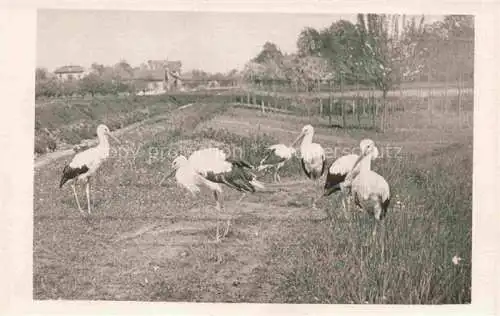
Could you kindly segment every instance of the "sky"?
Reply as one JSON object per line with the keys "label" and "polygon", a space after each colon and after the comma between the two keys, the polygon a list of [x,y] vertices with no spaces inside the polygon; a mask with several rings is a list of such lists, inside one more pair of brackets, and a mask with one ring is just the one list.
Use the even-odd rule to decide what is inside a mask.
{"label": "sky", "polygon": [[234,68],[241,69],[246,62],[257,55],[266,41],[274,42],[283,52],[294,52],[296,48],[296,40],[300,31],[307,26],[321,29],[340,19],[356,22],[356,15],[261,13],[198,12],[136,11],[118,11],[96,10],[91,11],[73,10],[39,10],[37,21],[37,67],[43,67],[51,71],[58,67],[71,64],[89,67],[94,62],[107,65],[112,65],[123,59],[135,67],[148,60],[165,59],[182,61],[184,71],[195,69],[202,69],[209,72],[226,72]]}

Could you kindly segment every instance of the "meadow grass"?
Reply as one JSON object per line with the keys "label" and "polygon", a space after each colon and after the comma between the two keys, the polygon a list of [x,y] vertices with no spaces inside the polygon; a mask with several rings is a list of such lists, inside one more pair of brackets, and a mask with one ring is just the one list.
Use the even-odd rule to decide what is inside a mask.
{"label": "meadow grass", "polygon": [[[232,148],[238,157],[257,165],[266,146],[283,141],[270,132],[232,133],[216,121],[230,105],[219,102],[207,102],[178,112],[168,121],[157,123],[167,128],[159,133],[128,135],[128,141],[137,142],[141,153],[134,165],[129,164],[130,157],[114,157],[102,171],[95,189],[96,213],[90,223],[83,224],[75,209],[71,193],[61,194],[55,189],[61,170],[60,165],[50,164],[35,174],[34,295],[35,299],[110,299],[117,300],[296,303],[356,303],[417,304],[470,303],[472,189],[472,138],[458,140],[448,145],[429,148],[424,143],[398,157],[384,157],[373,163],[373,169],[383,175],[391,185],[392,199],[384,229],[374,241],[370,241],[374,220],[367,214],[353,211],[349,219],[344,218],[338,197],[333,196],[318,203],[319,208],[328,208],[334,220],[311,220],[308,214],[318,217],[325,214],[311,212],[302,200],[309,201],[314,189],[306,180],[295,158],[280,171],[282,182],[303,180],[305,185],[269,195],[249,196],[244,204],[237,207],[228,202],[238,199],[238,193],[224,188],[234,224],[229,238],[219,244],[207,243],[213,236],[212,214],[208,209],[212,196],[202,194],[194,199],[172,183],[160,187],[157,181],[167,171],[174,156],[180,153],[188,155],[195,150],[207,146]],[[408,136],[393,131],[372,135],[376,141],[398,142]],[[332,139],[367,136],[370,131],[346,130],[339,136],[331,134]],[[169,155],[151,162],[147,154],[156,149],[165,149]],[[267,113],[267,119],[280,127],[289,117]],[[200,123],[215,117],[215,127],[207,128]],[[451,262],[454,255],[464,258],[457,266]],[[250,122],[250,114],[238,119]],[[423,131],[414,138],[421,139]],[[301,125],[303,117],[296,124]]]}
{"label": "meadow grass", "polygon": [[[456,304],[471,303],[471,232],[472,210],[472,153],[467,144],[459,144],[448,152],[428,157],[415,157],[377,162],[375,169],[386,177],[392,188],[391,206],[385,221],[385,233],[370,241],[374,220],[367,214],[354,211],[350,219],[346,219],[339,207],[340,201],[333,196],[327,207],[333,210],[333,221],[327,225],[302,226],[300,233],[288,234],[293,240],[277,241],[270,252],[272,263],[268,275],[279,276],[273,302],[334,303],[421,304]],[[457,266],[451,262],[455,254],[463,259]]]}
{"label": "meadow grass", "polygon": [[[273,238],[268,255],[269,265],[261,277],[262,283],[272,279],[274,291],[270,302],[293,303],[334,303],[419,304],[457,304],[470,303],[471,289],[472,153],[469,143],[454,143],[445,147],[429,151],[422,155],[410,153],[377,161],[373,168],[388,180],[392,189],[391,207],[385,222],[385,228],[372,242],[371,234],[375,220],[368,214],[354,210],[347,220],[340,208],[340,200],[335,196],[329,198],[323,206],[329,209],[333,217],[332,222],[312,223],[305,222],[300,225],[284,226],[283,238]],[[263,134],[241,136],[222,129],[209,128],[190,136],[195,140],[211,139],[241,150],[240,157],[256,165],[263,155],[264,149],[277,141],[271,135]],[[284,177],[295,177],[301,173],[298,163],[291,161],[279,172]],[[453,264],[452,259],[455,255],[463,259],[458,265]],[[299,192],[303,199],[308,199],[308,192]],[[192,297],[198,296],[190,290],[186,295]],[[181,286],[178,291],[188,291]]]}

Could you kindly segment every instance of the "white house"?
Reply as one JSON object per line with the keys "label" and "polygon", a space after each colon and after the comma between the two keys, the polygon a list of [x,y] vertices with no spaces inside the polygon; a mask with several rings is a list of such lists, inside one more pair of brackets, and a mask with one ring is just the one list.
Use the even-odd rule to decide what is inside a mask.
{"label": "white house", "polygon": [[73,79],[77,80],[83,78],[86,74],[87,76],[87,72],[83,67],[76,65],[66,65],[68,66],[64,66],[57,68],[54,72],[54,73],[58,79],[63,80],[73,80]]}

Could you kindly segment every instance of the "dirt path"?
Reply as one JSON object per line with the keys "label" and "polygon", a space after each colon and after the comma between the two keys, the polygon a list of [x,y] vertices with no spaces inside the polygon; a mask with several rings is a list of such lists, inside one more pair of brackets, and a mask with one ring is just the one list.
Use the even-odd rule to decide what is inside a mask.
{"label": "dirt path", "polygon": [[[161,126],[172,117],[175,117],[178,113],[190,108],[195,104],[191,103],[180,107],[167,114],[158,115],[136,123],[134,123],[123,128],[113,131],[113,134],[118,137],[123,137],[129,139],[133,134],[137,134],[142,126],[148,125],[148,130],[151,129],[155,134],[166,129]],[[67,156],[72,155],[75,153],[73,149],[65,149],[46,154],[35,159],[35,164],[34,162],[35,169],[39,168],[51,162]],[[97,144],[97,139],[86,141],[91,147]],[[151,135],[145,135],[143,130],[139,132],[143,136],[153,136]]]}

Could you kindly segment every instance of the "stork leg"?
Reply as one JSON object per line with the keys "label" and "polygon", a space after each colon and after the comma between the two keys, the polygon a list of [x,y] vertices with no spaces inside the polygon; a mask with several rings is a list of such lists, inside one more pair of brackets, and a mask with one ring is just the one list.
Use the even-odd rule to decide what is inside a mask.
{"label": "stork leg", "polygon": [[85,216],[85,214],[82,209],[79,202],[78,196],[76,190],[74,182],[73,184],[72,182],[71,187],[72,187],[76,202],[79,210],[81,214]]}
{"label": "stork leg", "polygon": [[376,203],[374,206],[374,216],[376,220],[372,234],[372,237],[375,238],[377,232],[377,228],[380,224],[381,223],[381,219],[382,209],[380,203]]}
{"label": "stork leg", "polygon": [[245,192],[243,192],[241,196],[237,202],[237,204],[240,204],[245,197],[246,197],[247,193]]}
{"label": "stork leg", "polygon": [[219,214],[221,210],[221,206],[219,200],[217,191],[213,191],[214,196],[216,203],[216,213],[216,242],[218,242],[220,241],[219,230]]}
{"label": "stork leg", "polygon": [[[320,177],[314,181],[315,194],[317,192],[322,192],[321,187]],[[320,200],[322,196],[322,194],[318,195],[320,196],[313,196],[312,199],[312,209],[316,210],[318,209],[316,204],[318,200]]]}
{"label": "stork leg", "polygon": [[[217,220],[216,225],[216,242],[220,242],[219,222],[219,213],[223,211],[225,209],[224,208],[220,200],[219,195],[217,191],[214,191],[214,197],[216,201],[217,216],[216,217]],[[228,219],[226,228],[222,237],[226,237],[229,231],[230,225],[231,227],[231,223],[230,219]]]}
{"label": "stork leg", "polygon": [[278,164],[275,169],[274,176],[274,180],[276,183],[280,183],[281,181],[280,177],[278,173],[282,166],[283,166],[282,164]]}
{"label": "stork leg", "polygon": [[86,187],[86,192],[88,207],[88,214],[91,215],[91,211],[90,194],[90,180],[91,179],[87,178]]}

